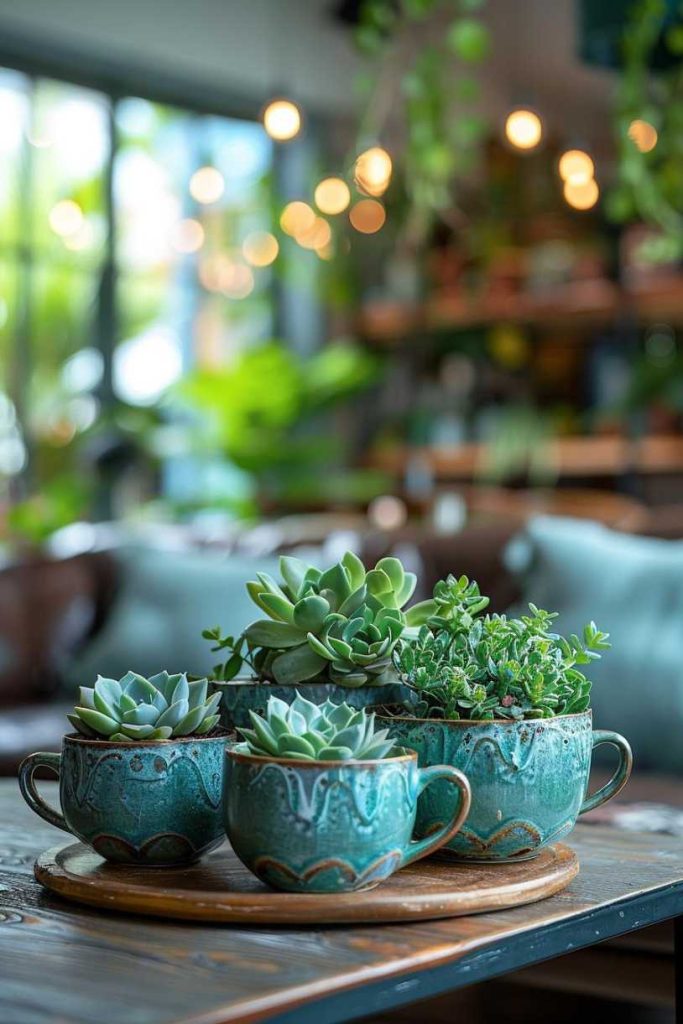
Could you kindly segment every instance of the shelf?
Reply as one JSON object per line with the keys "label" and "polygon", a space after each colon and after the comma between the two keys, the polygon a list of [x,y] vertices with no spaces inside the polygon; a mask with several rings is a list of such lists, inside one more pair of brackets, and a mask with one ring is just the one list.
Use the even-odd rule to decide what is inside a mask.
{"label": "shelf", "polygon": [[[683,436],[654,436],[635,440],[613,437],[582,437],[557,439],[548,443],[546,453],[546,463],[550,472],[566,478],[570,477],[579,478],[623,475],[630,472],[649,474],[683,473]],[[437,481],[464,481],[483,476],[485,445],[473,443],[449,448],[430,447],[398,448],[371,454],[367,462],[374,468],[400,476],[404,474],[410,460],[423,459]]]}
{"label": "shelf", "polygon": [[609,326],[618,315],[632,313],[639,320],[647,321],[654,318],[666,321],[683,322],[683,277],[677,275],[656,280],[622,294],[613,283],[603,280],[580,282],[558,288],[540,295],[521,294],[492,296],[484,299],[468,299],[454,295],[436,296],[419,306],[393,302],[376,302],[365,306],[361,312],[359,328],[364,337],[377,343],[391,344],[416,333],[429,333],[441,330],[455,330],[504,322],[528,326],[557,327],[566,329]]}

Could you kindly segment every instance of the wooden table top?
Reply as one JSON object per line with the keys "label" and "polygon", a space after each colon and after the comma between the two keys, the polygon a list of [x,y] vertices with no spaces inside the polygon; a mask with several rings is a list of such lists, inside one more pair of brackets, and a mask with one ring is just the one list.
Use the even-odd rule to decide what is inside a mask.
{"label": "wooden table top", "polygon": [[484,915],[401,925],[297,929],[231,928],[159,921],[85,909],[46,894],[32,877],[36,854],[67,837],[35,817],[22,801],[13,779],[0,781],[0,1020],[9,1024],[209,1024],[233,1022],[275,1021],[279,1024],[329,1024],[346,1021],[489,978],[683,913],[683,846],[679,838],[624,832],[600,825],[579,825],[568,841],[579,853],[581,873],[562,894],[532,905]]}

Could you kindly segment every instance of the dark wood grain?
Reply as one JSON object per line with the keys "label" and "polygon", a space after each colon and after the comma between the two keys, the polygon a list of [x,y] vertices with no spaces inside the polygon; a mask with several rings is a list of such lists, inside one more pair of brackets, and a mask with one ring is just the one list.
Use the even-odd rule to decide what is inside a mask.
{"label": "dark wood grain", "polygon": [[64,840],[64,835],[39,820],[22,803],[15,782],[0,784],[0,1020],[5,1024],[214,1024],[267,1020],[285,1024],[331,1024],[382,1010],[516,969],[683,913],[683,846],[679,840],[656,835],[626,834],[601,826],[579,826],[569,841],[580,857],[581,873],[560,895],[524,907],[453,919],[363,927],[237,928],[132,917],[77,907],[44,891],[33,878],[33,861],[41,851]]}
{"label": "dark wood grain", "polygon": [[464,865],[437,859],[424,859],[396,873],[375,889],[352,893],[326,894],[301,894],[276,892],[262,883],[241,863],[227,843],[195,866],[179,870],[141,868],[108,864],[81,843],[72,843],[46,851],[36,861],[35,876],[44,887],[76,902],[107,909],[156,916],[218,923],[296,925],[384,923],[446,918],[519,906],[554,895],[566,887],[579,872],[578,858],[570,848],[560,843],[543,851],[536,859],[509,865]]}

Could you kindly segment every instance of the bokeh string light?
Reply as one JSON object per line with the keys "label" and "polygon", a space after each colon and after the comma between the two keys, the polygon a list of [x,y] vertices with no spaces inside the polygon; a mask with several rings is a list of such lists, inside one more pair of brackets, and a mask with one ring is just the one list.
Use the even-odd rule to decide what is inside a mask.
{"label": "bokeh string light", "polygon": [[372,234],[380,230],[386,219],[386,213],[382,204],[374,199],[363,199],[354,204],[349,212],[349,219],[353,227],[359,232],[365,234]]}
{"label": "bokeh string light", "polygon": [[382,196],[390,184],[393,166],[391,157],[387,151],[380,147],[372,147],[359,155],[355,163],[354,172],[354,177],[356,184],[361,191],[371,196]]}
{"label": "bokeh string light", "polygon": [[640,152],[647,153],[654,149],[658,140],[658,134],[654,126],[647,121],[642,119],[634,119],[630,124],[628,130],[628,136]]}
{"label": "bokeh string light", "polygon": [[316,215],[313,209],[303,201],[296,200],[287,204],[283,210],[280,219],[280,226],[285,233],[293,237],[312,228],[316,219]]}
{"label": "bokeh string light", "polygon": [[295,103],[285,99],[277,99],[271,101],[266,107],[263,113],[263,123],[268,136],[277,141],[289,141],[297,136],[301,128],[301,113]]}
{"label": "bokeh string light", "polygon": [[331,228],[327,221],[323,218],[316,216],[313,225],[307,229],[299,232],[295,236],[295,240],[302,248],[314,250],[321,250],[331,243]]}
{"label": "bokeh string light", "polygon": [[528,150],[535,148],[541,141],[543,133],[543,127],[540,117],[533,111],[526,109],[518,109],[511,112],[508,116],[505,123],[505,135],[510,144],[519,149]]}
{"label": "bokeh string light", "polygon": [[564,152],[560,158],[558,168],[560,176],[565,182],[569,182],[573,185],[583,185],[592,179],[594,175],[594,162],[587,152],[577,149],[572,149]]}
{"label": "bokeh string light", "polygon": [[198,202],[207,205],[217,202],[223,194],[225,187],[225,182],[222,174],[216,167],[204,166],[196,171],[191,177],[189,187],[191,196]]}
{"label": "bokeh string light", "polygon": [[314,195],[315,203],[321,212],[328,215],[335,215],[341,213],[348,207],[350,200],[350,190],[345,181],[337,177],[330,177],[322,180],[317,186]]}
{"label": "bokeh string light", "polygon": [[279,250],[278,240],[270,232],[262,231],[255,231],[246,236],[242,245],[242,252],[246,262],[255,267],[266,267],[272,264],[277,257]]}
{"label": "bokeh string light", "polygon": [[564,197],[569,205],[578,210],[587,210],[592,208],[597,203],[599,196],[599,188],[595,179],[592,178],[587,181],[578,184],[569,180],[564,183]]}

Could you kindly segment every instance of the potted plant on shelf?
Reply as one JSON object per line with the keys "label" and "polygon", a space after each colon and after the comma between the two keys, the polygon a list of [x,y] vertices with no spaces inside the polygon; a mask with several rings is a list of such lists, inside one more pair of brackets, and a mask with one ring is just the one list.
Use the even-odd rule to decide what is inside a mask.
{"label": "potted plant on shelf", "polygon": [[[263,718],[251,711],[252,728],[240,730],[246,742],[228,747],[224,796],[225,828],[233,849],[247,867],[263,881],[277,889],[308,893],[334,893],[371,888],[400,868],[434,851],[456,833],[470,808],[470,790],[465,776],[450,765],[418,769],[415,752],[396,748],[385,730],[375,731],[375,714],[327,701],[319,707],[297,694],[291,706],[271,695]],[[436,780],[451,791],[453,797],[446,820],[434,833],[418,841],[412,840],[418,794]]]}
{"label": "potted plant on shelf", "polygon": [[[93,688],[80,687],[78,704],[68,718],[76,731],[63,737],[62,754],[43,752],[28,755],[19,768],[20,789],[29,806],[49,823],[73,834],[109,861],[149,866],[185,864],[194,860],[223,841],[221,799],[226,735],[219,725],[219,694],[209,695],[207,679],[188,681],[186,675],[163,672],[148,679],[129,671],[120,681],[99,677]],[[61,813],[49,806],[37,792],[33,776],[38,767],[48,768],[59,776]]]}
{"label": "potted plant on shelf", "polygon": [[[417,578],[395,558],[383,558],[369,572],[355,554],[349,552],[324,572],[293,557],[284,556],[279,560],[282,579],[278,582],[263,572],[247,584],[248,593],[265,617],[252,622],[239,637],[223,636],[219,627],[203,631],[204,637],[214,642],[213,650],[223,653],[225,660],[214,669],[213,686],[222,693],[221,712],[223,724],[228,730],[249,725],[249,710],[263,714],[268,698],[273,695],[291,703],[299,686],[305,686],[307,699],[318,704],[331,697],[342,697],[355,708],[409,700],[410,691],[400,683],[392,658],[394,648],[408,625],[419,624],[421,604],[406,612],[402,610],[414,592]],[[252,675],[238,678],[245,666]]]}
{"label": "potted plant on shelf", "polygon": [[[448,851],[462,859],[485,861],[521,860],[535,855],[546,845],[568,834],[579,815],[600,805],[620,791],[630,775],[632,756],[628,742],[617,733],[593,730],[590,706],[590,682],[582,670],[609,647],[608,638],[592,622],[585,627],[582,639],[575,635],[565,638],[551,630],[555,615],[529,605],[529,614],[516,618],[483,613],[488,603],[475,582],[451,576],[435,586],[433,602],[421,605],[427,620],[416,637],[402,639],[395,653],[395,664],[416,700],[408,710],[382,719],[398,742],[417,751],[420,765],[446,762],[466,773],[473,791],[472,810],[463,828],[448,842]],[[453,811],[450,791],[438,784],[419,800],[417,834],[426,834]],[[607,742],[619,748],[620,764],[612,779],[592,796],[586,797],[593,747]]]}

